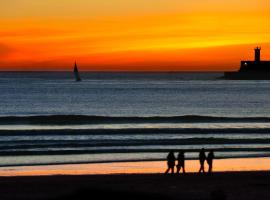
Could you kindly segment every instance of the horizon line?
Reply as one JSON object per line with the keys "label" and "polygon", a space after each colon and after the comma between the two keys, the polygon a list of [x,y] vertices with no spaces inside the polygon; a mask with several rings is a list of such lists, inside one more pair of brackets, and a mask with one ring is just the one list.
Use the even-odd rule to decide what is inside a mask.
{"label": "horizon line", "polygon": [[[147,71],[141,70],[137,70],[139,71],[133,70],[130,71],[126,70],[119,71],[113,70],[112,71],[108,70],[101,71],[95,70],[80,70],[80,72],[95,73],[221,73],[228,72],[230,71],[220,70],[215,71],[211,70],[207,71],[208,70],[202,71],[198,70],[192,70],[188,71],[186,70],[166,71],[157,71],[145,70]],[[0,73],[19,73],[17,72],[24,73],[43,72],[55,73],[60,72],[58,73],[65,72],[73,72],[72,68],[71,70],[0,70]]]}

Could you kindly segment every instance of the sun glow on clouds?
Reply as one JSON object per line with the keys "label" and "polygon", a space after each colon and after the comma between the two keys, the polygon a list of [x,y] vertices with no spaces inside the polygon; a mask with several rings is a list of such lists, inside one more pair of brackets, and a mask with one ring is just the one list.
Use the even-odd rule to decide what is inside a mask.
{"label": "sun glow on clouds", "polygon": [[261,0],[257,1],[247,0],[243,6],[240,0],[219,1],[210,0],[204,1],[194,0],[183,2],[172,0],[135,0],[126,1],[122,0],[101,1],[71,0],[44,1],[30,0],[11,0],[4,3],[0,9],[0,69],[5,70],[68,70],[75,59],[79,61],[81,67],[85,70],[142,70],[146,71],[203,70],[232,70],[238,67],[240,59],[246,56],[252,60],[252,48],[256,45],[261,45],[265,53],[270,50],[270,29],[269,25],[270,16],[266,8],[270,5],[269,1]]}

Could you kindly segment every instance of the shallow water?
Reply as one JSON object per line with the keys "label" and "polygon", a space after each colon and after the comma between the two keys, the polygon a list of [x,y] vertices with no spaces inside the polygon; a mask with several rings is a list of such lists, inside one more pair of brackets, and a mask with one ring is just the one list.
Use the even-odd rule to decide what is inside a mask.
{"label": "shallow water", "polygon": [[71,73],[0,73],[0,144],[1,166],[67,163],[107,162],[116,161],[163,160],[169,150],[185,149],[187,158],[192,159],[197,158],[197,152],[200,148],[215,149],[216,156],[220,158],[243,157],[266,157],[270,155],[270,81],[229,81],[217,79],[222,74],[191,74],[169,73],[82,73],[83,81],[78,83],[74,81]]}

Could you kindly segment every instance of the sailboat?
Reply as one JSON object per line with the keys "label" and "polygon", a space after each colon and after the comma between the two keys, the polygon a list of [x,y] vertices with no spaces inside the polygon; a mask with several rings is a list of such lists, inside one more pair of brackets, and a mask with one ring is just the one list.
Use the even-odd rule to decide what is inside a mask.
{"label": "sailboat", "polygon": [[77,82],[81,81],[81,80],[78,69],[76,62],[75,61],[74,69],[74,73],[75,79]]}

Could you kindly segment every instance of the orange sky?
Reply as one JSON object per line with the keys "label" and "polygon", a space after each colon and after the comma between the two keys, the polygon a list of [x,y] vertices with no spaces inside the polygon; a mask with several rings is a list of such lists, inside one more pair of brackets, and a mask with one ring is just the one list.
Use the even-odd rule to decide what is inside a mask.
{"label": "orange sky", "polygon": [[187,1],[171,0],[91,0],[11,0],[0,3],[0,70],[71,70],[76,59],[80,69],[99,71],[109,70],[132,71],[184,71],[204,70],[211,71],[237,70],[241,59],[253,59],[253,48],[258,45],[262,47],[262,58],[270,60],[270,15],[269,10],[270,4],[269,0],[210,0],[191,0]]}

